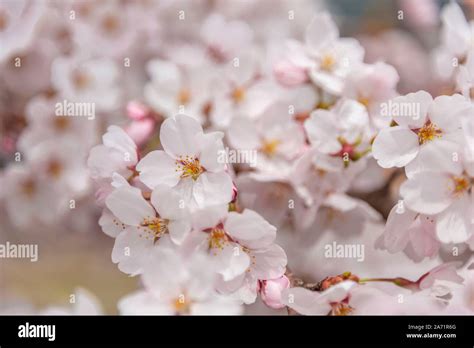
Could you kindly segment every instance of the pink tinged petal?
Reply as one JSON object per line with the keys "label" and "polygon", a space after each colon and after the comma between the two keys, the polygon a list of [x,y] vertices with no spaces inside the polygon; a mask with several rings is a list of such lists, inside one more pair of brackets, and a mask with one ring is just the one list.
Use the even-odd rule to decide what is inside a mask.
{"label": "pink tinged petal", "polygon": [[469,43],[469,35],[472,35],[468,23],[460,6],[455,2],[451,2],[442,8],[441,17],[444,27],[444,36],[450,39],[444,39],[449,51],[455,56],[463,54]]}
{"label": "pink tinged petal", "polygon": [[103,232],[109,236],[114,238],[116,237],[123,231],[124,227],[121,222],[117,220],[115,216],[108,209],[104,209],[101,216],[99,220],[99,224],[101,227]]}
{"label": "pink tinged petal", "polygon": [[231,146],[237,149],[257,149],[260,145],[259,135],[258,134],[254,124],[251,120],[245,117],[237,117],[232,120],[227,133],[228,140]]}
{"label": "pink tinged petal", "polygon": [[[337,104],[335,111],[338,115],[340,121],[343,126],[348,132],[353,134],[353,137],[357,137],[360,135],[354,130],[364,130],[369,123],[369,119],[366,107],[360,103],[354,100],[346,99]],[[347,137],[346,138],[350,143],[357,139],[350,139]]]}
{"label": "pink tinged petal", "polygon": [[153,191],[151,195],[150,201],[153,206],[161,217],[165,219],[172,220],[183,219],[186,215],[189,207],[187,206],[185,198],[176,189],[163,185],[158,185]]}
{"label": "pink tinged petal", "polygon": [[330,311],[332,307],[329,303],[321,299],[320,293],[311,291],[300,287],[296,287],[288,289],[282,291],[281,299],[282,303],[291,308],[300,314],[305,315],[327,315]]}
{"label": "pink tinged petal", "polygon": [[358,207],[358,200],[343,194],[334,193],[329,195],[323,203],[327,206],[343,212],[347,212],[354,209]]}
{"label": "pink tinged petal", "polygon": [[330,93],[338,96],[341,94],[344,86],[344,80],[339,76],[329,73],[325,71],[320,71],[315,69],[311,69],[309,73],[311,79],[313,83]]}
{"label": "pink tinged petal", "polygon": [[402,209],[398,208],[401,206],[397,205],[392,208],[388,217],[384,233],[384,245],[387,250],[391,253],[396,253],[402,251],[407,245],[409,241],[409,228],[413,223],[417,215],[417,213],[406,208]]}
{"label": "pink tinged petal", "polygon": [[423,172],[414,175],[413,177],[403,183],[400,189],[400,192],[407,206],[411,209],[418,212],[429,215],[436,214],[441,212],[450,206],[453,200],[451,193],[451,179],[446,175],[435,172]]}
{"label": "pink tinged petal", "polygon": [[[294,88],[290,91],[288,91],[290,94],[290,99],[294,106],[296,113],[300,112],[304,112],[308,111],[313,110],[314,106],[318,104],[320,98],[315,88],[310,84],[304,84],[304,85]],[[286,107],[286,112],[288,115],[288,110]]]}
{"label": "pink tinged petal", "polygon": [[317,110],[312,112],[310,118],[304,122],[304,126],[311,143],[320,151],[326,153],[336,153],[341,150],[341,145],[337,139],[338,129],[335,117],[331,112],[324,110]]}
{"label": "pink tinged petal", "polygon": [[418,172],[427,171],[434,171],[450,173],[460,175],[463,171],[461,158],[454,162],[455,154],[459,155],[461,150],[459,145],[454,142],[441,139],[437,139],[420,146],[418,154],[415,159],[406,165],[405,170],[407,177],[411,177]]}
{"label": "pink tinged petal", "polygon": [[119,150],[124,156],[124,158],[129,158],[132,165],[137,162],[137,152],[135,143],[133,141],[127,134],[124,130],[117,126],[110,126],[105,133],[102,138],[105,146]]}
{"label": "pink tinged petal", "polygon": [[436,280],[444,280],[449,281],[455,283],[461,284],[465,280],[460,276],[459,276],[455,267],[458,266],[458,262],[450,262],[448,263],[442,264],[438,266],[431,270],[421,278],[421,282],[419,284],[420,289],[426,289],[431,288]]}
{"label": "pink tinged petal", "polygon": [[112,260],[114,263],[118,263],[118,268],[123,272],[133,276],[142,273],[145,262],[149,254],[154,247],[153,239],[151,238],[146,239],[145,236],[140,237],[140,231],[137,229],[132,227],[125,230],[117,236],[112,252]]}
{"label": "pink tinged petal", "polygon": [[326,12],[315,15],[306,30],[305,39],[306,44],[310,50],[317,51],[326,46],[337,40],[339,36],[339,31],[336,25],[329,14]]}
{"label": "pink tinged petal", "polygon": [[262,282],[262,287],[260,290],[262,300],[265,304],[271,308],[278,309],[286,307],[281,301],[282,291],[290,287],[290,282],[288,278],[284,275],[278,278],[266,280],[267,281]]}
{"label": "pink tinged petal", "polygon": [[168,223],[168,227],[170,238],[173,242],[174,243],[178,245],[181,245],[188,236],[191,231],[191,225],[190,221],[184,220],[175,220],[177,221],[172,221]]}
{"label": "pink tinged petal", "polygon": [[472,105],[466,98],[458,94],[450,96],[443,95],[435,98],[429,110],[429,120],[444,132],[451,132],[460,128],[461,124],[461,120],[464,115],[468,114],[470,110],[472,111]]}
{"label": "pink tinged petal", "polygon": [[203,130],[199,122],[194,118],[184,115],[176,115],[176,116],[166,119],[161,126],[160,135],[160,141],[165,151],[176,158],[180,156],[195,156],[198,148],[199,148],[196,139],[196,135],[203,133]]}
{"label": "pink tinged petal", "polygon": [[372,146],[372,152],[379,165],[384,168],[399,167],[405,166],[417,156],[419,148],[418,136],[413,132],[407,128],[397,126],[395,127],[386,128],[381,130],[375,139]]}
{"label": "pink tinged petal", "polygon": [[156,215],[155,211],[151,205],[144,199],[140,190],[134,187],[122,187],[112,192],[106,199],[106,206],[119,220],[125,224],[133,226],[138,226],[142,223],[144,219],[155,217]]}
{"label": "pink tinged petal", "polygon": [[132,138],[134,142],[140,145],[144,144],[151,136],[154,130],[156,122],[155,119],[147,118],[142,120],[134,120],[127,126],[126,131],[128,135]]}
{"label": "pink tinged petal", "polygon": [[222,140],[224,134],[221,132],[214,132],[206,134],[198,134],[196,138],[199,148],[199,160],[202,167],[207,171],[211,172],[215,172],[224,171],[226,164],[226,160],[224,148]]}
{"label": "pink tinged petal", "polygon": [[87,165],[90,171],[92,178],[110,178],[114,172],[119,172],[124,175],[129,175],[130,171],[126,167],[129,165],[133,165],[137,162],[128,161],[124,161],[127,159],[124,154],[115,149],[112,149],[104,145],[97,145],[91,149],[87,162]]}
{"label": "pink tinged petal", "polygon": [[230,212],[224,224],[224,228],[229,235],[233,238],[240,241],[245,242],[246,246],[261,247],[269,246],[274,240],[276,236],[276,228],[270,224],[261,216],[257,213],[246,208],[241,214],[234,212]]}
{"label": "pink tinged petal", "polygon": [[139,102],[135,101],[132,101],[127,104],[126,110],[127,108],[127,116],[133,120],[137,121],[142,120],[150,116],[152,113],[151,109],[149,108],[145,105]]}
{"label": "pink tinged petal", "polygon": [[229,175],[225,172],[214,173],[210,172],[202,173],[195,182],[193,188],[193,197],[199,207],[203,207],[227,203],[231,201],[233,194],[233,184]]}
{"label": "pink tinged petal", "polygon": [[291,61],[287,60],[280,60],[274,64],[273,68],[273,72],[276,79],[279,83],[286,87],[294,87],[300,85],[304,83],[308,80],[308,76],[306,71],[303,67],[295,65]]}
{"label": "pink tinged petal", "polygon": [[198,210],[193,213],[192,220],[192,224],[195,229],[201,230],[214,227],[223,221],[227,217],[228,213],[228,204],[219,204],[221,205],[210,206],[203,209]]}
{"label": "pink tinged petal", "polygon": [[126,179],[124,177],[117,173],[113,173],[112,176],[112,181],[110,185],[114,188],[127,187],[131,186],[130,185]]}
{"label": "pink tinged petal", "polygon": [[142,281],[145,289],[164,300],[174,300],[183,292],[183,284],[189,283],[190,277],[189,269],[182,256],[173,249],[169,248],[164,248],[156,247],[151,250],[148,250],[143,267]]}
{"label": "pink tinged petal", "polygon": [[136,169],[140,173],[139,177],[142,182],[150,188],[152,189],[159,185],[165,185],[171,187],[176,186],[180,180],[181,173],[177,170],[175,159],[169,156],[166,152],[157,150],[149,153],[137,164]]}
{"label": "pink tinged petal", "polygon": [[452,205],[437,216],[436,227],[436,233],[439,240],[443,243],[462,243],[467,241],[472,234],[474,225],[473,221],[474,217],[474,208],[471,202],[469,202],[469,197],[467,194],[455,200]]}
{"label": "pink tinged petal", "polygon": [[419,262],[426,257],[430,258],[437,255],[440,247],[440,242],[436,239],[435,234],[435,226],[433,222],[434,218],[429,216],[421,215],[409,229],[410,243],[411,250],[409,249],[407,255],[409,255],[412,251],[416,254],[415,258],[415,262]]}
{"label": "pink tinged petal", "polygon": [[224,281],[229,281],[237,277],[242,274],[247,270],[250,265],[250,258],[248,254],[243,250],[241,246],[236,243],[228,243],[221,249],[212,249],[211,252],[217,259],[216,261],[220,269],[218,273],[222,275]]}
{"label": "pink tinged petal", "polygon": [[255,302],[257,297],[257,292],[258,282],[256,278],[251,276],[247,272],[247,276],[246,276],[243,281],[243,285],[237,290],[235,294],[237,298],[243,302],[245,304],[251,304]]}
{"label": "pink tinged petal", "polygon": [[281,142],[276,149],[277,153],[286,158],[291,159],[300,154],[304,148],[305,144],[305,135],[303,129],[298,124],[294,123],[287,123],[285,129],[280,130],[279,138]]}
{"label": "pink tinged petal", "polygon": [[433,100],[430,94],[422,90],[417,92],[416,92],[394,98],[384,104],[387,105],[386,116],[391,116],[398,125],[401,126],[413,129],[421,128],[425,123],[428,110]]}
{"label": "pink tinged petal", "polygon": [[251,251],[252,263],[251,267],[252,271],[257,278],[263,280],[276,278],[281,276],[286,272],[287,258],[285,251],[278,245],[274,244],[267,249],[262,251]]}

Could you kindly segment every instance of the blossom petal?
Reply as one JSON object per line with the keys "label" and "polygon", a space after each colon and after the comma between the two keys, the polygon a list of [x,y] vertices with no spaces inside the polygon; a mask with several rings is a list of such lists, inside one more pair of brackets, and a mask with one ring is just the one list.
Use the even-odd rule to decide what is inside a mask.
{"label": "blossom petal", "polygon": [[334,134],[338,134],[338,128],[335,117],[331,112],[324,110],[317,110],[312,112],[310,117],[304,124],[305,129],[312,144],[314,146],[320,151],[324,153],[335,153],[341,150],[341,145]]}
{"label": "blossom petal", "polygon": [[160,141],[165,151],[176,158],[180,156],[195,156],[196,152],[199,148],[196,139],[196,135],[203,133],[202,125],[195,119],[185,115],[180,114],[166,119],[163,123],[160,130]]}
{"label": "blossom petal", "polygon": [[385,111],[389,114],[386,116],[392,116],[393,119],[398,125],[413,129],[421,128],[425,123],[428,110],[433,100],[430,94],[422,90],[417,92],[411,93],[391,99],[387,104],[389,107],[391,104],[391,108]]}
{"label": "blossom petal", "polygon": [[180,174],[176,169],[176,161],[164,151],[157,150],[149,153],[137,164],[136,168],[140,175],[140,180],[151,189],[153,189],[157,186],[162,184],[171,187],[176,186],[180,180]]}
{"label": "blossom petal", "polygon": [[448,208],[437,216],[436,227],[436,233],[438,238],[441,242],[446,244],[451,243],[462,243],[467,241],[471,236],[474,229],[474,208],[467,195],[458,199]]}
{"label": "blossom petal", "polygon": [[384,168],[397,167],[402,167],[406,165],[417,156],[419,147],[418,138],[416,134],[407,128],[397,126],[388,128],[382,129],[374,140],[372,148],[373,155],[380,166]]}
{"label": "blossom petal", "polygon": [[156,216],[155,210],[153,208],[143,197],[140,189],[128,186],[130,187],[122,187],[113,191],[106,199],[106,205],[114,215],[118,217],[119,220],[125,224],[133,226],[139,226],[144,219],[151,218]]}
{"label": "blossom petal", "polygon": [[287,262],[287,258],[286,254],[282,248],[276,244],[272,244],[268,249],[261,251],[255,251],[250,254],[256,258],[253,261],[252,271],[258,279],[264,280],[277,278],[281,276],[285,273]]}
{"label": "blossom petal", "polygon": [[230,212],[225,222],[224,227],[226,231],[231,237],[244,243],[249,247],[256,248],[269,246],[274,240],[276,236],[276,228],[269,223],[261,216],[257,213],[246,208],[242,213]]}
{"label": "blossom petal", "polygon": [[339,36],[339,31],[336,25],[328,13],[324,12],[316,15],[311,22],[308,27],[306,31],[305,37],[306,45],[312,50],[317,51],[335,41]]}
{"label": "blossom petal", "polygon": [[421,213],[430,215],[439,213],[448,207],[452,202],[450,188],[450,179],[448,176],[441,173],[433,172],[422,172],[416,174],[411,178],[403,183],[400,189],[400,192],[405,201],[406,205],[411,209]]}
{"label": "blossom petal", "polygon": [[142,273],[146,258],[154,247],[153,240],[150,238],[140,237],[140,232],[135,228],[131,228],[129,227],[117,236],[112,252],[112,260],[114,263],[118,263],[118,268],[123,272],[132,275],[136,275]]}
{"label": "blossom petal", "polygon": [[224,172],[214,173],[206,172],[201,174],[195,182],[193,189],[193,196],[199,207],[203,207],[225,203],[229,203],[231,201],[233,194],[233,185],[230,176]]}

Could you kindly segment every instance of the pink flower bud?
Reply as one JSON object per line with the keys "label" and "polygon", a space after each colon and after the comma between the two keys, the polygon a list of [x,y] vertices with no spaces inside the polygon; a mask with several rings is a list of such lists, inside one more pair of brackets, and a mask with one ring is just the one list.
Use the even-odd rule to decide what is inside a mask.
{"label": "pink flower bud", "polygon": [[290,282],[288,278],[284,275],[280,277],[280,278],[262,281],[261,284],[260,291],[261,297],[264,303],[271,308],[278,309],[286,307],[281,301],[281,295],[282,291],[290,287]]}
{"label": "pink flower bud", "polygon": [[126,132],[139,147],[146,142],[149,138],[153,132],[155,128],[155,120],[150,118],[144,118],[144,119],[132,121],[125,129]]}
{"label": "pink flower bud", "polygon": [[139,102],[135,101],[132,101],[127,104],[127,116],[133,120],[142,120],[145,118],[149,117],[151,114],[151,110],[145,105]]}
{"label": "pink flower bud", "polygon": [[308,76],[304,68],[297,66],[286,60],[283,60],[276,63],[273,68],[274,73],[276,78],[278,82],[284,86],[289,87],[293,87],[304,83],[308,81]]}

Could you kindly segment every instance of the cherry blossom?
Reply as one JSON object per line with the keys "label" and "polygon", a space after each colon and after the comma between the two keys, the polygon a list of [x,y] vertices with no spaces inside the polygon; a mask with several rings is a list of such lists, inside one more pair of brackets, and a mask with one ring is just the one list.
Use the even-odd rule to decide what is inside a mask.
{"label": "cherry blossom", "polygon": [[[132,289],[117,283],[119,313],[125,315],[236,315],[244,314],[305,315],[472,314],[474,230],[474,83],[473,23],[463,12],[470,4],[399,3],[407,20],[376,26],[355,26],[363,11],[348,18],[344,6],[332,16],[333,4],[308,0],[237,1],[209,0],[109,1],[50,1],[42,4],[7,0],[0,3],[0,81],[0,136],[0,214],[3,223],[0,241],[33,237],[35,242],[48,246],[46,257],[72,240],[73,248],[60,250],[58,263],[81,246],[75,239],[87,241],[87,258],[101,263],[104,258],[110,267],[97,263],[97,272],[118,269],[114,276],[131,277]],[[37,310],[11,299],[0,311],[68,315],[105,313],[98,299],[80,287],[75,303]],[[98,288],[108,276],[92,278]],[[90,107],[90,112],[71,110],[67,107]],[[16,289],[8,280],[5,289]]]}
{"label": "cherry blossom", "polygon": [[184,113],[190,115],[194,115],[200,122],[204,122],[204,115],[206,104],[209,98],[206,88],[210,88],[211,76],[207,71],[200,68],[189,69],[182,69],[172,62],[159,60],[153,60],[148,63],[147,69],[151,77],[151,82],[145,86],[144,94],[148,102],[157,112],[161,113],[166,117],[171,117],[178,113]]}
{"label": "cherry blossom", "polygon": [[176,314],[183,315],[231,315],[240,314],[242,309],[239,303],[231,298],[218,294],[213,287],[214,278],[213,265],[205,255],[196,254],[185,260],[173,250],[164,249],[154,251],[150,257],[150,261],[145,267],[142,277],[145,288],[120,299],[118,306],[121,314],[168,315]]}
{"label": "cherry blossom", "polygon": [[459,243],[468,240],[472,232],[472,189],[471,178],[465,174],[462,165],[453,165],[450,171],[423,171],[415,174],[404,183],[400,188],[400,192],[407,206],[413,210],[425,214],[436,214],[436,233],[439,240],[445,243]]}
{"label": "cherry blossom", "polygon": [[434,99],[425,91],[418,92],[399,97],[393,99],[392,105],[398,105],[393,110],[398,109],[397,115],[391,118],[398,125],[382,129],[376,137],[373,143],[373,154],[379,165],[385,168],[406,166],[406,172],[408,176],[423,169],[424,170],[434,169],[440,165],[449,167],[452,162],[453,153],[460,151],[458,140],[462,117],[473,112],[472,106],[464,97],[458,94],[451,96],[440,96]]}
{"label": "cherry blossom", "polygon": [[234,292],[240,290],[240,298],[247,303],[253,303],[257,294],[258,280],[273,279],[283,275],[287,261],[285,253],[281,247],[273,243],[276,236],[276,229],[255,212],[247,209],[241,213],[229,212],[223,207],[214,207],[197,213],[195,217],[193,227],[197,230],[188,242],[188,248],[193,247],[207,252],[214,256],[218,265],[218,272],[221,276],[223,283],[220,289],[223,292]]}
{"label": "cherry blossom", "polygon": [[344,86],[344,80],[352,69],[361,63],[364,55],[364,50],[356,40],[349,38],[340,38],[338,29],[336,25],[332,20],[328,13],[322,13],[315,16],[306,31],[304,46],[297,42],[291,42],[289,49],[293,53],[290,58],[294,65],[306,68],[312,81],[317,85],[331,93],[337,95],[341,94]]}
{"label": "cherry blossom", "polygon": [[232,181],[225,171],[225,163],[218,163],[218,153],[223,150],[222,138],[223,134],[219,132],[203,133],[203,129],[195,119],[185,115],[178,115],[168,119],[161,125],[160,138],[164,151],[156,150],[149,153],[137,164],[136,169],[139,173],[140,180],[152,189],[159,185],[164,185],[176,189],[190,205],[199,206],[213,205],[230,202],[232,197]]}
{"label": "cherry blossom", "polygon": [[137,149],[135,144],[131,138],[120,127],[114,126],[110,126],[102,138],[103,143],[102,145],[98,145],[91,149],[88,161],[88,166],[91,172],[91,176],[94,178],[111,178],[113,173],[117,173],[127,178],[133,174],[134,168],[138,161]]}

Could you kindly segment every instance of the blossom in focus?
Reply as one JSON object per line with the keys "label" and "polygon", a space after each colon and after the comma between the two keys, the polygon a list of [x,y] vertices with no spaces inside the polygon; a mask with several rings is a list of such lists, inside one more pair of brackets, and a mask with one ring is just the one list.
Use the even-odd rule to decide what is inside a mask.
{"label": "blossom in focus", "polygon": [[156,150],[149,153],[137,164],[136,169],[139,173],[140,180],[152,190],[159,185],[164,185],[177,190],[189,206],[196,207],[210,206],[230,202],[233,194],[233,185],[229,175],[225,171],[225,163],[219,163],[219,153],[223,151],[222,138],[223,134],[219,132],[204,133],[202,128],[198,121],[186,115],[178,115],[163,121],[160,132],[160,139],[164,150]]}

